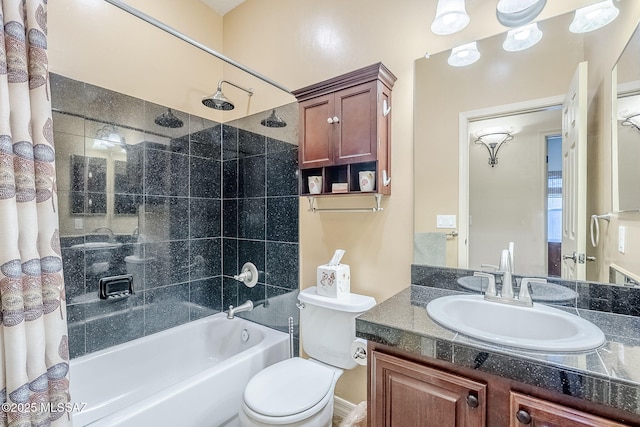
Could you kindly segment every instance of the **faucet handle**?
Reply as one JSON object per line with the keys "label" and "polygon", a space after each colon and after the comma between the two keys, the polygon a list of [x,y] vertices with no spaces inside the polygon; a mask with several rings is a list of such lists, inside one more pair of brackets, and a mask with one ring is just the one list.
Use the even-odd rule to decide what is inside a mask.
{"label": "faucet handle", "polygon": [[532,283],[547,283],[546,279],[536,278],[522,278],[519,291],[518,298],[521,301],[533,304],[529,289],[529,285]]}
{"label": "faucet handle", "polygon": [[496,296],[497,293],[496,288],[495,276],[493,274],[482,272],[474,272],[473,276],[477,277],[486,278],[488,279],[488,285],[485,291],[485,295]]}

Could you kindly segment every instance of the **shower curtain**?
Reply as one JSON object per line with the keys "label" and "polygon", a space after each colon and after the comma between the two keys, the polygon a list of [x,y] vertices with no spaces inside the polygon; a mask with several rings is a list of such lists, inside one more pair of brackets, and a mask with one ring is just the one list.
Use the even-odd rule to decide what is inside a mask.
{"label": "shower curtain", "polygon": [[59,239],[51,103],[48,82],[47,35],[47,0],[0,0],[0,112],[0,294],[1,298],[0,331],[0,426],[54,426],[71,425],[70,416],[68,369],[69,357],[61,253]]}

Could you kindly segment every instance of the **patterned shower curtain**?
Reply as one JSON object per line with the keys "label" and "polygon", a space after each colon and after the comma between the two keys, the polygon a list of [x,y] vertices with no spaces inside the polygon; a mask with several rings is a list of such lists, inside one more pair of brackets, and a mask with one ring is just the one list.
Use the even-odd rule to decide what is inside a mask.
{"label": "patterned shower curtain", "polygon": [[48,81],[47,39],[47,0],[0,0],[0,127],[0,293],[1,297],[0,332],[0,426],[54,426],[71,425],[69,413],[68,374],[69,358],[64,287],[58,226],[57,201],[55,190],[55,159],[50,95]]}

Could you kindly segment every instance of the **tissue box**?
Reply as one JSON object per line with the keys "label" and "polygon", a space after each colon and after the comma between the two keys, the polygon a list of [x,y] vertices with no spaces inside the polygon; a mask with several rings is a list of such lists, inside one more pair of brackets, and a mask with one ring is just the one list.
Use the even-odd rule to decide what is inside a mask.
{"label": "tissue box", "polygon": [[317,270],[317,293],[324,296],[338,298],[350,293],[350,266],[345,264],[331,265],[326,264],[318,267]]}

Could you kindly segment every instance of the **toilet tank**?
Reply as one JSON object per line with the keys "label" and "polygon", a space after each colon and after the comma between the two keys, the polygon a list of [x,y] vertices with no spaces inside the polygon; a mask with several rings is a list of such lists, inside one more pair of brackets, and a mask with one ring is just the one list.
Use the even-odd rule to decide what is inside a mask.
{"label": "toilet tank", "polygon": [[352,359],[350,350],[351,344],[355,338],[355,318],[373,307],[376,303],[373,297],[351,293],[339,298],[334,298],[318,295],[315,286],[303,290],[299,293],[298,300],[305,305],[300,312],[300,334],[304,351],[312,358],[327,364],[345,369],[353,369],[357,363]]}

